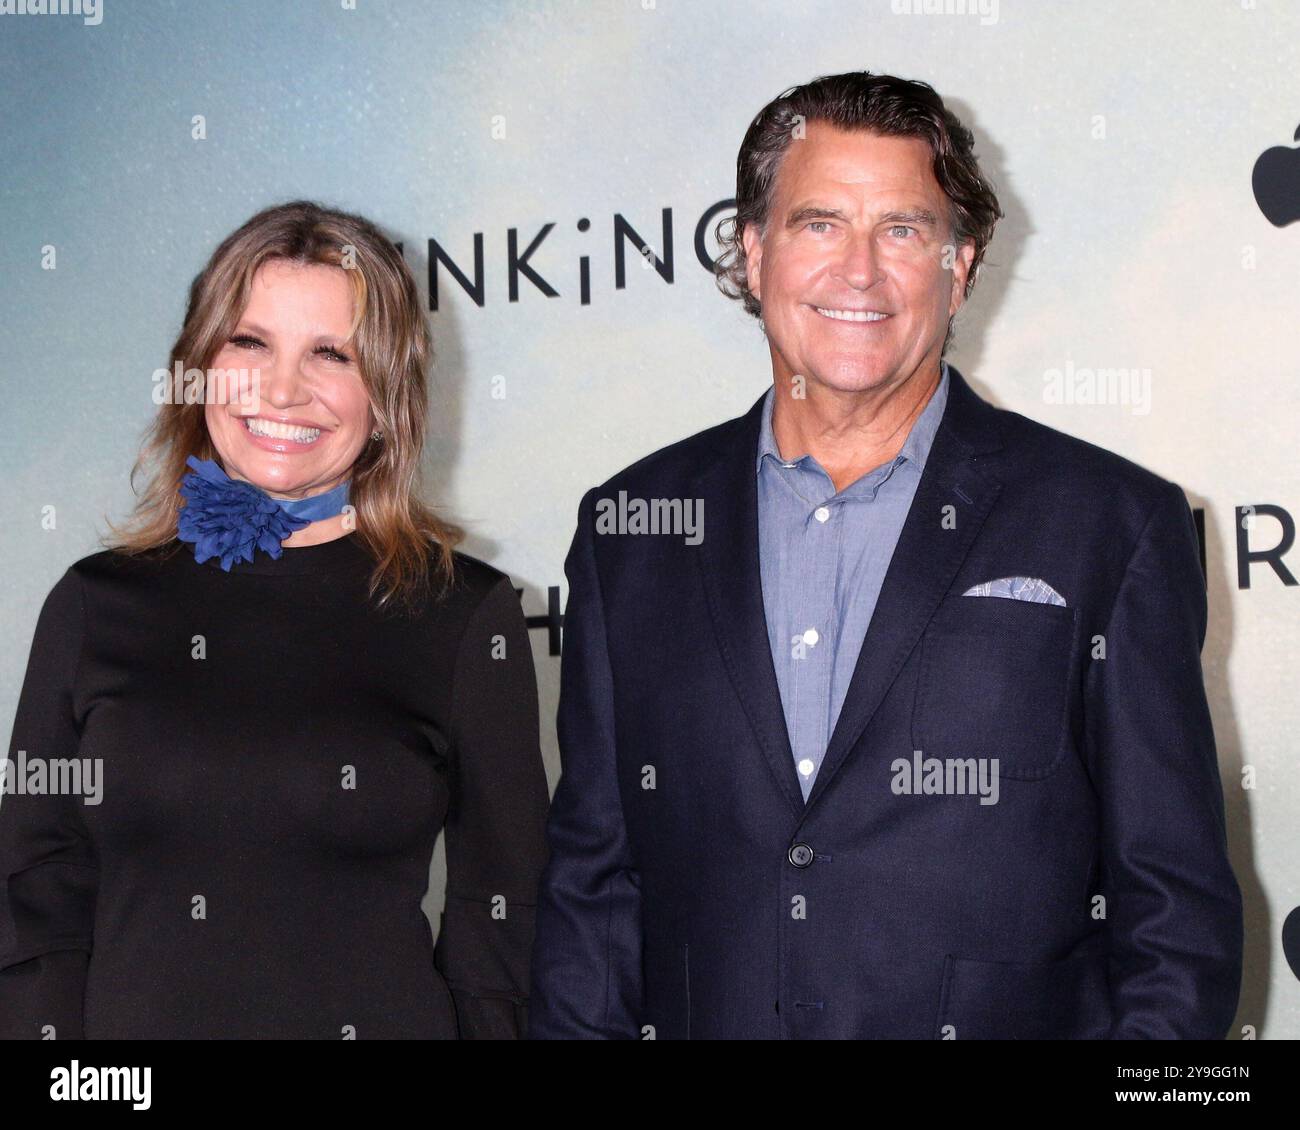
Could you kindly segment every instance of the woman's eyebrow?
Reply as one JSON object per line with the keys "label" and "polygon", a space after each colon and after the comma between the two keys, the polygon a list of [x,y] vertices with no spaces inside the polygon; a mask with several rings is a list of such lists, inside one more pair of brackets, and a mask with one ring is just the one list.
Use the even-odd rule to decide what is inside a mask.
{"label": "woman's eyebrow", "polygon": [[[333,330],[319,326],[304,327],[304,333],[317,341],[345,341],[350,340],[346,332]],[[256,323],[241,320],[236,326],[232,333],[245,333],[267,338],[275,335]]]}

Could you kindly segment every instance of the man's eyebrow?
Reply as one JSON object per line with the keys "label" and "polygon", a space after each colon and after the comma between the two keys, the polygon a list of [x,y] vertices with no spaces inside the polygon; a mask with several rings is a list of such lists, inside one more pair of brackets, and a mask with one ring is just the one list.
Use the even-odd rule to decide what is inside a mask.
{"label": "man's eyebrow", "polygon": [[[791,213],[786,222],[786,228],[793,228],[808,222],[819,220],[846,220],[847,216],[843,211],[834,208],[810,205],[801,207]],[[938,220],[934,212],[924,208],[918,208],[909,210],[897,210],[883,213],[877,222],[884,223],[904,223],[915,224],[934,228],[938,227]]]}
{"label": "man's eyebrow", "polygon": [[927,209],[916,209],[912,210],[887,212],[881,216],[880,222],[893,223],[912,223],[934,227],[938,227],[938,220],[934,213]]}
{"label": "man's eyebrow", "polygon": [[844,212],[837,209],[817,206],[804,206],[791,213],[786,222],[786,228],[792,228],[807,222],[817,220],[838,219],[842,220],[847,218]]}

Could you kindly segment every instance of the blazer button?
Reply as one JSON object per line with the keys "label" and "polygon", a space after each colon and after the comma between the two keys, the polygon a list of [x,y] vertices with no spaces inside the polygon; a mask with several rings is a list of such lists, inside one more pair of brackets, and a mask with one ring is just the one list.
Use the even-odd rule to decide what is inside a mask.
{"label": "blazer button", "polygon": [[813,849],[807,844],[801,842],[795,844],[789,849],[788,856],[789,862],[797,868],[804,868],[810,865],[814,857]]}

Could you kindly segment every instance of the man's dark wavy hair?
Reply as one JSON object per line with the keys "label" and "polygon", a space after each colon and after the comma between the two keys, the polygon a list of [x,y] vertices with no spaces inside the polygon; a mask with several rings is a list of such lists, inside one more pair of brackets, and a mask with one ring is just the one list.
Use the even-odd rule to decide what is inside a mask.
{"label": "man's dark wavy hair", "polygon": [[983,175],[973,151],[973,136],[931,86],[923,82],[863,71],[821,77],[785,91],[761,110],[747,129],[737,159],[736,213],[718,223],[715,234],[723,250],[713,265],[718,286],[728,297],[741,299],[747,312],[761,318],[761,304],[747,286],[743,231],[752,224],[761,232],[766,225],[780,161],[800,127],[817,120],[841,129],[867,131],[890,137],[920,137],[931,146],[934,176],[950,202],[953,243],[958,247],[973,241],[974,255],[964,291],[969,296],[998,219],[1003,215],[993,188]]}

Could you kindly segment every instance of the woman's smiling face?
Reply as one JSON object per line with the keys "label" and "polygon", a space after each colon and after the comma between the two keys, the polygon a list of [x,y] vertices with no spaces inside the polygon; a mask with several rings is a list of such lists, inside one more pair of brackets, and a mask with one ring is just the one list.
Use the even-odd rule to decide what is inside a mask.
{"label": "woman's smiling face", "polygon": [[253,277],[248,303],[230,338],[210,364],[212,369],[247,370],[251,376],[230,384],[229,403],[207,403],[204,414],[211,439],[230,478],[245,480],[278,497],[300,498],[322,493],[346,481],[374,426],[370,403],[349,337],[354,308],[354,291],[344,269],[318,264],[301,264],[277,258],[262,265]]}

